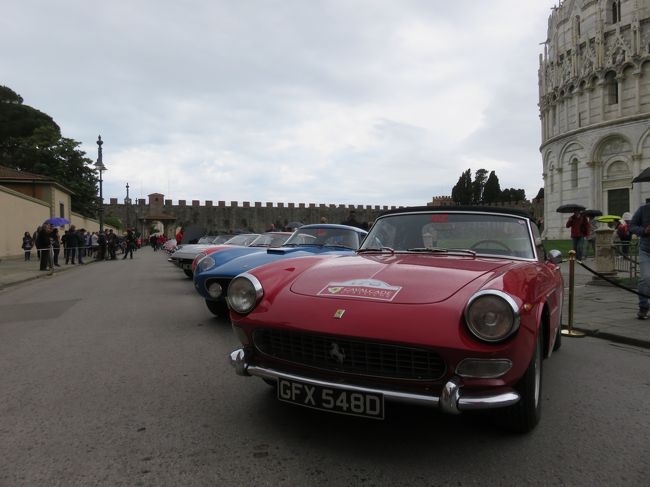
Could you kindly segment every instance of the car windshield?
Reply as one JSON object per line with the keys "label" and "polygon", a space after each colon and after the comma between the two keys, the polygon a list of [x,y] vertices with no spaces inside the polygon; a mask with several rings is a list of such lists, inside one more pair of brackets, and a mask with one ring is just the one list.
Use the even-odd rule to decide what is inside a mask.
{"label": "car windshield", "polygon": [[279,247],[283,245],[287,240],[291,234],[289,233],[266,233],[257,237],[250,245],[252,247]]}
{"label": "car windshield", "polygon": [[241,234],[233,237],[224,243],[226,244],[231,245],[247,246],[251,244],[260,234]]}
{"label": "car windshield", "polygon": [[302,227],[297,230],[285,244],[287,246],[303,246],[307,245],[341,247],[349,248],[355,250],[359,248],[360,240],[358,232],[344,228],[330,227],[314,227],[308,228]]}
{"label": "car windshield", "polygon": [[197,244],[211,244],[215,237],[211,236],[205,236],[198,239]]}
{"label": "car windshield", "polygon": [[469,252],[481,255],[502,256],[529,259],[535,258],[534,247],[531,238],[527,219],[516,215],[500,214],[484,212],[450,212],[423,212],[388,215],[377,220],[363,244],[361,251],[399,251],[443,253],[457,251]]}
{"label": "car windshield", "polygon": [[223,244],[233,237],[233,235],[219,235],[221,236],[214,237],[214,239],[210,242],[213,244]]}

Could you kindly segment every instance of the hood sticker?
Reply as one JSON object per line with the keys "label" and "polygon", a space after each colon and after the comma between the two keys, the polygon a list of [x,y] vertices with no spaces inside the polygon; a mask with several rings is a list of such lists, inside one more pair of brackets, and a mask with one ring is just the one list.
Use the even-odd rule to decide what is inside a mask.
{"label": "hood sticker", "polygon": [[382,281],[371,279],[357,279],[343,282],[331,282],[324,287],[317,295],[322,296],[348,297],[384,301],[392,301],[402,288],[398,286],[392,286]]}

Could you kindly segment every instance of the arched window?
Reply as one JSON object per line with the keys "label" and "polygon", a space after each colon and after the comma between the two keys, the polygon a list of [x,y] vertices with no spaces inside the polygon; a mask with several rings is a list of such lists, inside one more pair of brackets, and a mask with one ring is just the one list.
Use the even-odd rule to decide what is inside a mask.
{"label": "arched window", "polygon": [[571,187],[574,188],[578,187],[578,162],[577,158],[575,158],[571,161],[570,165],[571,179]]}
{"label": "arched window", "polygon": [[578,36],[578,38],[581,34],[580,29],[580,16],[576,16],[575,19],[575,26],[576,36]]}
{"label": "arched window", "polygon": [[612,0],[609,6],[606,10],[606,21],[609,23],[615,24],[621,21],[621,8],[622,0]]}
{"label": "arched window", "polygon": [[619,100],[618,89],[618,82],[616,78],[616,73],[610,70],[605,76],[605,90],[606,102],[610,105],[614,104],[618,104]]}

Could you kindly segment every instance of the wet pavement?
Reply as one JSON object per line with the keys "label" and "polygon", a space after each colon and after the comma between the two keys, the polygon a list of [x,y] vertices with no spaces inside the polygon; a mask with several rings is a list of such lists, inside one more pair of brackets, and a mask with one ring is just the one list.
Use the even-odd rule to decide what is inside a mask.
{"label": "wet pavement", "polygon": [[[638,296],[634,293],[603,281],[576,262],[575,267],[574,306],[572,330],[584,332],[588,335],[646,348],[650,348],[650,320],[637,320],[636,315],[638,308]],[[67,265],[60,262],[60,266],[50,271],[40,271],[38,261],[34,254],[31,261],[25,262],[23,258],[0,258],[0,292],[7,287],[39,278],[56,280],[58,273],[72,271],[83,272],[84,265]],[[565,328],[569,327],[569,262],[565,262],[561,265],[565,283],[565,299],[563,317],[563,324]],[[587,259],[584,264],[589,267],[596,266],[592,259]],[[85,258],[86,265],[94,263],[91,257]]]}

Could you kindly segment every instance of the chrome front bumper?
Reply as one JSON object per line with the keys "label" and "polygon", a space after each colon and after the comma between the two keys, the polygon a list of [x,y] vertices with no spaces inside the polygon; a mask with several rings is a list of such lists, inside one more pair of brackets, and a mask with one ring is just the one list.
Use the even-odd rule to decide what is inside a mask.
{"label": "chrome front bumper", "polygon": [[343,388],[352,391],[368,392],[383,395],[385,399],[423,406],[438,407],[445,413],[458,414],[463,411],[490,409],[513,405],[519,401],[520,395],[510,387],[504,387],[485,393],[475,393],[463,391],[460,384],[462,380],[458,377],[452,377],[444,386],[439,396],[418,394],[350,385],[314,379],[282,372],[274,369],[252,365],[247,362],[244,349],[240,348],[230,353],[229,359],[237,374],[243,376],[256,376],[265,379],[275,380],[282,378],[324,387]]}

